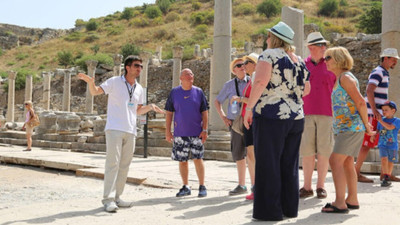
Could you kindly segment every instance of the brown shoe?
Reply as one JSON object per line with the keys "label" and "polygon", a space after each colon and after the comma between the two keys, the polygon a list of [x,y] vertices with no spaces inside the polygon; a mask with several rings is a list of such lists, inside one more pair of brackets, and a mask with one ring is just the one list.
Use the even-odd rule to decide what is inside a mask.
{"label": "brown shoe", "polygon": [[368,178],[361,174],[359,174],[357,178],[358,180],[358,182],[365,183],[373,183],[373,180]]}
{"label": "brown shoe", "polygon": [[304,187],[299,190],[299,194],[300,198],[305,198],[313,196],[313,194],[314,194],[312,189],[310,190],[306,190]]}
{"label": "brown shoe", "polygon": [[327,193],[325,189],[321,188],[317,188],[316,190],[317,194],[317,198],[322,199],[327,197]]}
{"label": "brown shoe", "polygon": [[390,181],[399,182],[400,182],[400,178],[397,177],[393,175],[390,176]]}

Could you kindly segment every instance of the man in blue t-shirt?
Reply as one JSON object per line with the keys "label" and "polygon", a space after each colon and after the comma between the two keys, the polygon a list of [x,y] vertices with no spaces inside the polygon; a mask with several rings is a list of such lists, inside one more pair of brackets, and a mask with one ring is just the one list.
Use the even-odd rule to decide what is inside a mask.
{"label": "man in blue t-shirt", "polygon": [[[204,150],[204,143],[207,139],[208,113],[209,106],[204,93],[200,87],[193,86],[194,76],[191,70],[186,68],[181,73],[180,77],[181,85],[173,88],[169,95],[165,106],[166,114],[166,131],[165,135],[168,142],[173,143],[172,155],[171,156],[173,160],[179,161],[179,170],[183,182],[183,186],[176,195],[176,197],[183,197],[191,194],[191,190],[188,184],[188,163],[190,151],[194,162],[199,182],[199,190],[198,197],[204,197],[208,195],[204,183],[204,166],[203,162]],[[171,132],[172,117],[174,120],[174,133]]]}
{"label": "man in blue t-shirt", "polygon": [[391,185],[390,179],[393,169],[393,163],[398,161],[398,145],[397,138],[398,132],[400,128],[400,119],[393,117],[397,110],[396,104],[392,101],[387,101],[381,106],[382,112],[384,117],[379,119],[378,120],[377,130],[379,131],[379,140],[378,144],[381,160],[381,165],[383,177],[381,184],[382,187],[386,187]]}

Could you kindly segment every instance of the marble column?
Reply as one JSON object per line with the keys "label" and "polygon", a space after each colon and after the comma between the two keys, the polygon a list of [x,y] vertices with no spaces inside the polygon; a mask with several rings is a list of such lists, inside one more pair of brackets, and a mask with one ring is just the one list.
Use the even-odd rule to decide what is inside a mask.
{"label": "marble column", "polygon": [[[400,18],[400,5],[398,0],[383,0],[382,5],[382,36],[381,47],[382,51],[387,48],[396,48],[400,54],[400,22],[398,18]],[[400,59],[394,69],[389,70],[390,75],[389,90],[389,99],[396,102],[399,107],[400,103],[400,89],[398,88],[400,85]],[[395,116],[399,117],[400,115],[399,111],[397,111]]]}
{"label": "marble column", "polygon": [[[210,105],[213,106],[216,98],[218,94],[222,88],[225,82],[231,78],[231,73],[229,68],[231,59],[232,25],[231,19],[232,17],[232,0],[219,0],[214,2],[214,32],[213,51],[211,71],[210,78]],[[209,128],[210,132],[226,130],[226,128],[223,122],[220,118],[215,108],[216,107],[210,107],[209,124],[210,124]],[[225,112],[228,109],[224,108]]]}
{"label": "marble column", "polygon": [[15,80],[18,72],[10,71],[8,73],[8,101],[7,112],[6,121],[9,122],[14,122],[14,113],[15,95]]}
{"label": "marble column", "polygon": [[200,45],[199,44],[195,44],[194,51],[194,57],[196,58],[200,58],[201,56],[201,52]]}
{"label": "marble column", "polygon": [[50,110],[50,97],[51,97],[50,93],[51,81],[51,73],[49,72],[42,72],[43,82],[43,107],[46,111]]}
{"label": "marble column", "polygon": [[140,75],[140,83],[143,88],[147,88],[148,72],[149,62],[152,55],[150,52],[141,52],[140,55],[141,60],[142,58],[142,62],[143,68]]}
{"label": "marble column", "polygon": [[[26,76],[25,87],[25,101],[32,101],[32,88],[33,90],[32,86],[33,84],[32,79],[32,75],[28,75]],[[24,115],[26,115],[27,111],[25,107],[24,108]]]}
{"label": "marble column", "polygon": [[[93,112],[93,108],[94,98],[91,94],[89,89],[89,85],[87,83],[86,86],[86,111],[84,112],[92,114]],[[98,61],[92,60],[88,60],[84,63],[86,63],[88,71],[88,76],[91,77],[95,78],[95,72]]]}
{"label": "marble column", "polygon": [[181,46],[176,46],[174,47],[173,48],[173,71],[172,88],[180,85],[180,78],[179,80],[181,69],[182,71],[182,63],[183,51],[183,47]]}
{"label": "marble column", "polygon": [[64,78],[63,95],[62,106],[62,110],[68,112],[70,111],[70,107],[71,89],[71,70],[67,69],[63,71],[64,73]]}
{"label": "marble column", "polygon": [[296,48],[296,54],[301,57],[305,59],[304,44],[304,14],[303,10],[302,10],[286,6],[282,8],[282,21],[284,22],[292,28],[295,33],[294,38],[294,45]]}
{"label": "marble column", "polygon": [[155,53],[157,57],[157,58],[160,62],[162,59],[162,46],[157,46],[156,48],[156,52]]}
{"label": "marble column", "polygon": [[121,74],[121,65],[123,61],[123,56],[119,54],[115,54],[114,56],[113,54],[114,66],[113,68],[114,76],[120,76]]}

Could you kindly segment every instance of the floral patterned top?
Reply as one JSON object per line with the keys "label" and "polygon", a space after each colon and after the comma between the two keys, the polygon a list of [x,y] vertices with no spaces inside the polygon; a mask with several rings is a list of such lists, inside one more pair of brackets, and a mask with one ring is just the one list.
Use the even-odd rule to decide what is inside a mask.
{"label": "floral patterned top", "polygon": [[[334,86],[331,98],[332,98],[333,115],[334,119],[333,128],[335,134],[346,132],[364,132],[365,128],[363,124],[362,120],[356,107],[354,102],[340,84],[340,77],[344,74],[342,74],[337,81],[337,84]],[[357,83],[357,88],[359,89],[358,81],[356,77],[350,72],[344,73],[352,77]]]}
{"label": "floral patterned top", "polygon": [[304,118],[303,106],[303,102],[302,98],[305,84],[309,79],[309,72],[306,67],[304,61],[298,56],[299,61],[296,63],[292,61],[289,55],[281,48],[276,48],[274,49],[267,49],[259,56],[259,62],[262,61],[269,62],[272,66],[272,71],[271,78],[266,88],[255,106],[254,113],[255,117],[261,116],[269,119],[290,120],[298,120]]}

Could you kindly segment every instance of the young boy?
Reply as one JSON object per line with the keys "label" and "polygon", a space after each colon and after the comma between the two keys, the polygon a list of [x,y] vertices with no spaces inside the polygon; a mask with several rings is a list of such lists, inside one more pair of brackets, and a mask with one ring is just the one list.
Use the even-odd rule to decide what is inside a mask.
{"label": "young boy", "polygon": [[390,178],[393,168],[393,163],[398,161],[398,148],[397,135],[400,128],[400,119],[393,117],[397,110],[396,104],[392,101],[387,101],[381,106],[383,117],[378,122],[377,130],[379,131],[379,138],[378,147],[380,152],[382,172],[384,176],[381,183],[381,187],[387,187],[391,185]]}

